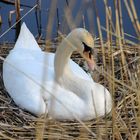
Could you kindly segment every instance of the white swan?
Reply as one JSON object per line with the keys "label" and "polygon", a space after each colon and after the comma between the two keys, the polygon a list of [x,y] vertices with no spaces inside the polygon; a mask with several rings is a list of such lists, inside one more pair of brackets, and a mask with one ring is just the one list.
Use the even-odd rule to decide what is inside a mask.
{"label": "white swan", "polygon": [[[12,50],[5,60],[3,66],[3,74],[4,84],[8,92],[18,106],[25,109],[30,112],[38,116],[45,113],[46,109],[51,117],[62,120],[65,119],[71,120],[75,119],[75,115],[82,120],[89,120],[100,116],[104,116],[105,114],[110,112],[112,107],[111,100],[111,96],[109,92],[106,88],[99,84],[94,82],[77,64],[70,59],[70,57],[73,51],[77,51],[87,60],[90,67],[93,68],[94,64],[91,54],[91,50],[94,46],[94,42],[89,32],[84,29],[80,28],[74,29],[60,44],[57,49],[56,54],[43,52],[39,47],[34,38],[24,23],[23,22],[21,29],[20,34],[14,48]],[[50,93],[53,94],[54,98],[51,97]]]}

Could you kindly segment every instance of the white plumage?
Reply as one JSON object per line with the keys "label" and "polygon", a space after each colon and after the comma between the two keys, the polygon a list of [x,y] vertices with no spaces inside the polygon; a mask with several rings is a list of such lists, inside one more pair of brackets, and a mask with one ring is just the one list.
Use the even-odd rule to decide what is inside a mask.
{"label": "white plumage", "polygon": [[[24,22],[23,24],[18,39],[15,46],[5,60],[3,66],[3,74],[4,84],[8,92],[18,106],[25,109],[34,114],[38,116],[45,113],[46,109],[50,116],[61,120],[66,119],[71,120],[75,119],[74,114],[82,120],[89,120],[101,116],[103,116],[111,111],[112,105],[111,96],[108,90],[100,84],[96,83],[74,62],[69,58],[74,50],[79,51],[81,55],[83,55],[84,49],[83,42],[89,47],[93,48],[94,42],[91,36],[85,29],[79,28],[72,31],[62,42],[58,47],[56,54],[43,52],[39,47],[33,36],[28,29]],[[55,97],[51,97],[50,93],[54,96]]]}

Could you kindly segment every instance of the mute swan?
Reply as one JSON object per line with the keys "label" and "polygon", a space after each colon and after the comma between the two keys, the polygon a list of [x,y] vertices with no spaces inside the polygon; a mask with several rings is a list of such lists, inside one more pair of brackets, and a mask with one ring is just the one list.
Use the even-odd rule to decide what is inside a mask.
{"label": "mute swan", "polygon": [[[112,107],[111,100],[111,96],[108,90],[100,84],[96,83],[74,62],[70,58],[73,51],[77,51],[85,58],[88,63],[90,68],[93,69],[94,67],[94,63],[91,52],[93,48],[94,44],[92,37],[89,32],[84,29],[80,28],[74,29],[60,44],[57,49],[56,54],[43,52],[39,47],[33,36],[24,23],[23,22],[20,33],[15,46],[5,60],[3,66],[3,75],[4,83],[5,87],[10,95],[18,106],[38,116],[45,113],[46,109],[49,115],[54,118],[60,120],[66,119],[67,120],[71,120],[75,119],[74,114],[82,120],[89,120],[100,116],[104,116],[105,114],[110,112]],[[50,93],[52,93],[55,98],[51,97]],[[42,85],[46,89],[42,88]]]}

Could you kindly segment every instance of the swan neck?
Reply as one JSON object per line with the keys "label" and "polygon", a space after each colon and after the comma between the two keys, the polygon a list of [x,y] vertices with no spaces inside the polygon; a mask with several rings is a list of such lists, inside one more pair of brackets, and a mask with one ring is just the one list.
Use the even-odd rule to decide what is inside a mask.
{"label": "swan neck", "polygon": [[[85,94],[85,91],[89,90],[89,89],[90,82],[80,78],[75,75],[71,69],[70,65],[70,61],[69,61],[72,54],[74,50],[74,48],[73,48],[69,45],[65,39],[64,40],[58,47],[55,56],[54,65],[55,75],[55,79],[57,83],[58,83],[67,89],[68,89],[74,93],[81,98],[89,102],[92,98],[91,97],[91,91],[90,91]],[[83,83],[87,85],[88,86],[85,86],[81,87],[81,83]],[[89,84],[87,84],[88,82]]]}
{"label": "swan neck", "polygon": [[65,39],[64,39],[60,45],[58,46],[55,56],[54,66],[55,68],[55,76],[56,80],[58,80],[62,77],[63,77],[64,74],[67,73],[71,74],[72,72],[69,65],[69,61],[72,54],[74,50],[73,49],[68,43]]}

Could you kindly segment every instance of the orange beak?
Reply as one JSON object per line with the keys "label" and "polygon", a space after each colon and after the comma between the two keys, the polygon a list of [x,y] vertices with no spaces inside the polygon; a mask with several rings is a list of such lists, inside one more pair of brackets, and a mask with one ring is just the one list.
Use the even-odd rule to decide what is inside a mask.
{"label": "orange beak", "polygon": [[92,55],[88,50],[88,52],[84,51],[83,54],[83,58],[85,59],[90,70],[94,70],[96,64],[93,57],[93,53]]}

